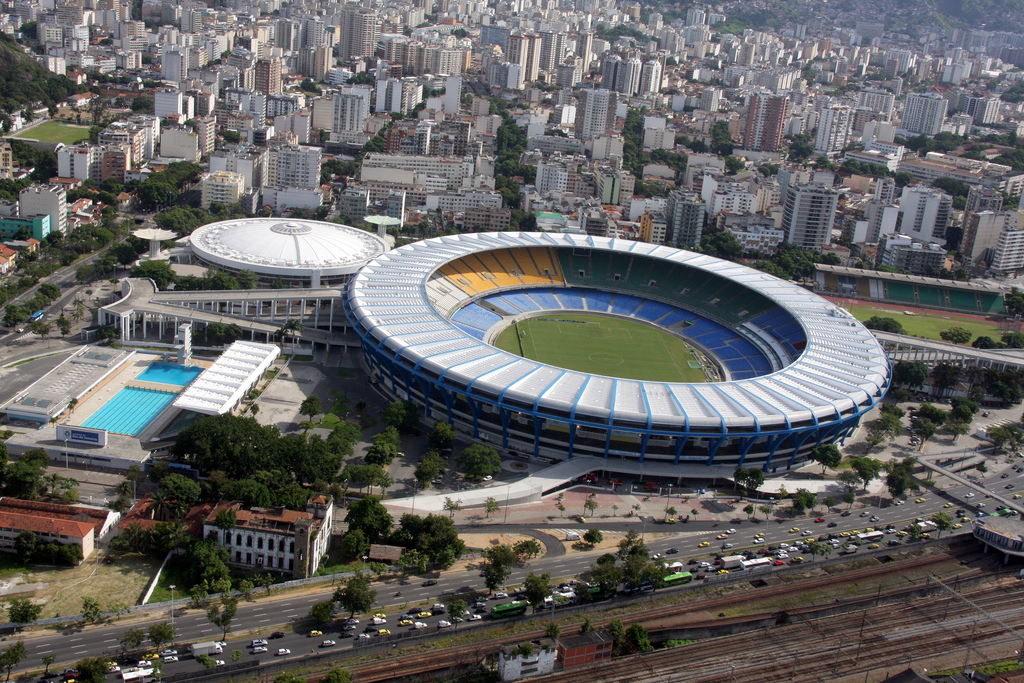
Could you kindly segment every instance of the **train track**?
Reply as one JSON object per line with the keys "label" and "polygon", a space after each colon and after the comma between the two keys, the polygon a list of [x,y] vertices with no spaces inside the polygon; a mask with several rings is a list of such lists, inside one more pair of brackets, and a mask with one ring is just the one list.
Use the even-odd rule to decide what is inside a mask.
{"label": "train track", "polygon": [[[838,576],[826,576],[739,592],[734,594],[688,604],[685,611],[678,604],[655,609],[644,609],[642,602],[635,612],[613,617],[628,623],[640,623],[650,630],[662,630],[697,625],[706,619],[706,614],[730,609],[754,601],[772,600],[828,588],[839,590],[840,586],[867,581],[890,575],[937,566],[977,555],[972,548],[970,552],[951,550],[846,572]],[[471,645],[453,647],[438,651],[430,657],[424,657],[422,653],[350,668],[353,678],[360,683],[424,677],[434,672],[476,664],[484,654],[496,652],[500,646],[540,637],[543,633],[540,629],[507,636],[488,637],[481,633],[481,639]],[[607,625],[614,618],[591,619],[595,628]],[[608,662],[601,666],[602,675],[618,662]],[[980,573],[980,570],[969,570],[965,575]],[[603,603],[605,607],[615,607],[615,602]],[[729,620],[716,619],[714,624],[722,624]],[[659,680],[645,675],[644,680]],[[736,621],[750,618],[737,616]],[[636,679],[635,670],[629,677]],[[602,680],[621,680],[615,678]]]}
{"label": "train track", "polygon": [[[908,665],[911,659],[933,658],[972,649],[977,654],[986,647],[1020,647],[1020,641],[1001,626],[982,617],[974,609],[951,596],[942,595],[899,604],[883,605],[859,612],[812,620],[798,620],[785,626],[702,641],[699,646],[686,646],[618,659],[596,668],[566,671],[546,677],[544,681],[593,683],[630,680],[716,682],[727,680],[788,681],[836,680],[855,674],[859,677],[891,667],[893,673]],[[1013,628],[1024,627],[1024,584],[1003,582],[962,593]]]}

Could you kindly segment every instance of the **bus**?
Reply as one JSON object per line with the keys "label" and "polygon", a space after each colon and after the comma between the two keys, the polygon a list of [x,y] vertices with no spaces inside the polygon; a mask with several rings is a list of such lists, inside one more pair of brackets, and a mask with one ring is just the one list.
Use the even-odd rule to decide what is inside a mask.
{"label": "bus", "polygon": [[528,607],[528,603],[524,601],[513,601],[513,602],[497,605],[492,608],[491,614],[492,618],[499,618],[524,615]]}
{"label": "bus", "polygon": [[45,311],[40,310],[33,313],[29,318],[29,322],[34,322],[42,320],[45,315]]}
{"label": "bus", "polygon": [[880,531],[873,531],[858,534],[856,537],[857,540],[865,543],[876,542],[882,540],[884,536],[884,532]]}
{"label": "bus", "polygon": [[745,570],[752,570],[767,567],[771,568],[773,560],[768,557],[762,557],[758,558],[741,561],[741,567]]}
{"label": "bus", "polygon": [[691,582],[694,576],[689,572],[677,572],[666,576],[662,578],[662,584],[665,586],[672,586],[685,584]]}

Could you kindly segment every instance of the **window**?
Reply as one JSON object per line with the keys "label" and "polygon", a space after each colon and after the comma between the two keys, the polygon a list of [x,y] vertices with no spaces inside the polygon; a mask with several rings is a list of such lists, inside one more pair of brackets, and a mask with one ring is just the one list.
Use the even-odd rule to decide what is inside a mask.
{"label": "window", "polygon": [[289,552],[294,554],[295,551],[294,546],[294,541],[290,541],[289,546]]}
{"label": "window", "polygon": [[621,279],[621,275],[618,273],[617,273],[613,275],[613,279],[614,281],[618,281]]}
{"label": "window", "polygon": [[247,536],[246,539],[246,547],[252,547],[252,536]]}
{"label": "window", "polygon": [[583,278],[585,278],[585,271],[583,270],[578,270],[578,277]]}
{"label": "window", "polygon": [[252,553],[247,551],[246,556],[246,563],[251,565],[252,561]]}
{"label": "window", "polygon": [[235,562],[241,562],[241,551],[235,551]]}
{"label": "window", "polygon": [[263,549],[263,540],[262,536],[257,538],[257,543],[256,547],[259,551]]}
{"label": "window", "polygon": [[237,545],[241,546],[242,544],[242,538],[240,534],[236,534],[235,539],[235,545]]}
{"label": "window", "polygon": [[278,540],[278,550],[282,552],[285,550],[285,541],[283,538]]}

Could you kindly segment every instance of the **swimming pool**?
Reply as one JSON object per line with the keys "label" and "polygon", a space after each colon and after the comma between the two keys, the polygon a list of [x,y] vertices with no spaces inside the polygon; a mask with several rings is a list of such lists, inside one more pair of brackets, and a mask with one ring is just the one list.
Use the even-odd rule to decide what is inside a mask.
{"label": "swimming pool", "polygon": [[153,362],[136,378],[140,380],[179,386],[186,386],[204,370],[200,367],[188,366],[162,362]]}
{"label": "swimming pool", "polygon": [[150,422],[177,397],[175,393],[129,387],[125,387],[114,396],[84,422],[82,426],[106,430],[114,433],[135,436],[148,426]]}

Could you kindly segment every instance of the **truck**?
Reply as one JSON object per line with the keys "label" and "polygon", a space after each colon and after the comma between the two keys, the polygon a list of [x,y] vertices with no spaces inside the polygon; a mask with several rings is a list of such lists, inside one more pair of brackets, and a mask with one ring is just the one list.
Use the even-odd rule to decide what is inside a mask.
{"label": "truck", "polygon": [[934,522],[930,520],[924,520],[916,523],[922,532],[929,532],[934,531],[938,529],[938,525]]}
{"label": "truck", "polygon": [[218,641],[209,641],[209,642],[195,643],[190,646],[190,650],[193,656],[196,657],[203,655],[223,654],[223,647]]}
{"label": "truck", "polygon": [[733,569],[742,566],[742,562],[747,558],[741,555],[734,555],[732,556],[726,556],[722,557],[719,564],[722,569]]}

